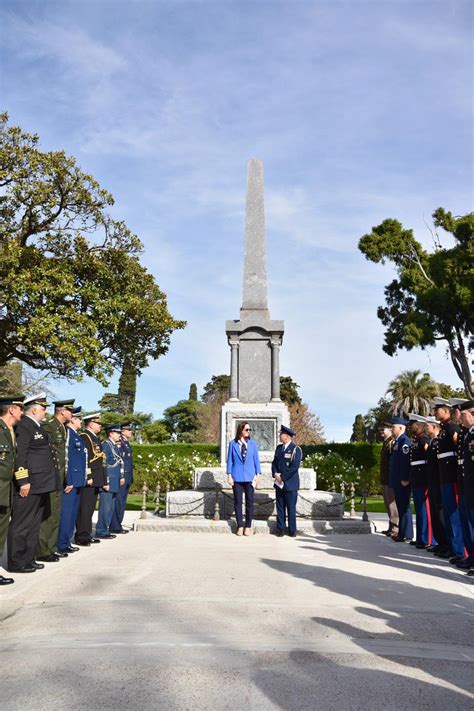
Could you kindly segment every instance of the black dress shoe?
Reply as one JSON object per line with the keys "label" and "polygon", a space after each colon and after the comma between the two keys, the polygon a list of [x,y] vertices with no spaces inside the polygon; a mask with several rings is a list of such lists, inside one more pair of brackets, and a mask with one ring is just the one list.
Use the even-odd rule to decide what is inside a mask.
{"label": "black dress shoe", "polygon": [[288,536],[294,538],[298,535],[297,534],[296,532],[291,532],[287,535],[290,535]]}
{"label": "black dress shoe", "polygon": [[116,535],[110,533],[103,536],[98,536],[98,538],[103,539],[112,539],[116,538]]}
{"label": "black dress shoe", "polygon": [[277,529],[275,535],[278,537],[283,537],[284,535],[284,531],[281,529]]}
{"label": "black dress shoe", "polygon": [[97,537],[90,539],[89,544],[91,544],[100,543],[100,539]]}
{"label": "black dress shoe", "polygon": [[409,545],[414,546],[418,545],[417,544],[417,542],[412,540],[412,541],[409,542]]}
{"label": "black dress shoe", "polygon": [[392,530],[388,529],[380,532],[382,533],[382,534],[387,536],[391,536],[391,531]]}
{"label": "black dress shoe", "polygon": [[84,547],[92,545],[90,540],[88,541],[76,541],[77,546],[81,546]]}
{"label": "black dress shoe", "polygon": [[466,575],[472,577],[474,577],[474,569],[472,569],[468,571]]}
{"label": "black dress shoe", "polygon": [[68,552],[64,551],[57,550],[56,553],[56,555],[60,558],[64,558],[68,557]]}
{"label": "black dress shoe", "polygon": [[427,544],[421,543],[416,543],[416,548],[422,550],[424,550],[428,548]]}
{"label": "black dress shoe", "polygon": [[78,551],[80,549],[77,547],[72,545],[67,548],[64,550],[68,553],[74,553]]}
{"label": "black dress shoe", "polygon": [[391,539],[395,542],[407,542],[405,541],[409,540],[404,537],[396,536]]}
{"label": "black dress shoe", "polygon": [[453,565],[456,565],[463,560],[465,560],[460,556],[455,555],[449,558],[449,563]]}
{"label": "black dress shoe", "polygon": [[0,575],[0,586],[5,585],[13,584],[14,583],[14,579],[12,578],[7,578],[2,575]]}
{"label": "black dress shoe", "polygon": [[36,567],[28,566],[23,566],[25,567],[12,568],[8,568],[8,571],[14,573],[31,573],[36,572]]}
{"label": "black dress shoe", "polygon": [[127,529],[122,529],[120,530],[115,530],[111,531],[111,533],[116,534],[128,534],[129,532],[129,530]]}
{"label": "black dress shoe", "polygon": [[31,567],[35,568],[37,570],[44,569],[45,567],[46,566],[42,563],[39,563],[35,561],[35,562],[31,564]]}
{"label": "black dress shoe", "polygon": [[474,568],[474,563],[469,561],[469,559],[464,559],[454,564],[458,567],[456,568],[467,570]]}
{"label": "black dress shoe", "polygon": [[434,555],[442,559],[450,559],[453,555],[451,551],[447,550],[440,550],[442,551],[435,552]]}
{"label": "black dress shoe", "polygon": [[60,558],[60,557],[55,554],[49,554],[51,555],[41,556],[37,556],[37,560],[45,562],[59,562]]}

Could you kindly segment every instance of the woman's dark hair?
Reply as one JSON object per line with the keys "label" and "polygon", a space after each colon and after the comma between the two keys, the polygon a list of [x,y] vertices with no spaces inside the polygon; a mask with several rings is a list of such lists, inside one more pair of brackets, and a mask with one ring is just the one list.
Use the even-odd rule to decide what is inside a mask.
{"label": "woman's dark hair", "polygon": [[249,424],[247,421],[243,421],[238,425],[236,434],[235,439],[235,441],[239,441],[241,439],[244,428]]}

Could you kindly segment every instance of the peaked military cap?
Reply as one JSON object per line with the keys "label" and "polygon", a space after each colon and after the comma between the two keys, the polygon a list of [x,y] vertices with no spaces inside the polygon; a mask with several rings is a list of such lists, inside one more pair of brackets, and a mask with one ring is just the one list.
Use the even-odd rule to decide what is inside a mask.
{"label": "peaked military cap", "polygon": [[74,397],[73,399],[62,400],[54,401],[53,404],[57,410],[58,409],[62,408],[67,409],[73,411],[73,406],[75,401]]}
{"label": "peaked military cap", "polygon": [[434,409],[441,407],[445,407],[449,409],[452,407],[450,400],[443,398],[439,397],[435,397],[434,400]]}
{"label": "peaked military cap", "polygon": [[74,417],[78,417],[81,415],[82,411],[82,406],[77,406],[71,410]]}
{"label": "peaked military cap", "polygon": [[119,433],[121,432],[121,428],[120,424],[113,424],[106,426],[105,429],[107,433],[113,432],[117,432]]}
{"label": "peaked military cap", "polygon": [[450,400],[451,406],[453,410],[458,409],[460,409],[460,406],[467,401],[466,398],[450,398]]}
{"label": "peaked military cap", "polygon": [[47,401],[46,394],[44,392],[24,399],[23,403],[24,407],[35,405],[40,405],[46,408],[50,405]]}
{"label": "peaked military cap", "polygon": [[439,419],[438,421],[434,416],[429,416],[425,417],[425,423],[428,424],[435,424],[439,425],[440,423]]}
{"label": "peaked military cap", "polygon": [[391,420],[391,425],[395,425],[397,424],[406,426],[408,424],[408,420],[405,419],[401,417],[393,417]]}
{"label": "peaked military cap", "polygon": [[127,429],[132,429],[132,425],[131,421],[125,421],[127,422],[123,422],[119,425],[122,430]]}
{"label": "peaked military cap", "polygon": [[410,422],[415,422],[424,423],[426,422],[426,418],[416,413],[408,413],[408,418]]}
{"label": "peaked military cap", "polygon": [[460,410],[463,411],[474,408],[474,400],[467,400],[463,402],[459,407]]}
{"label": "peaked military cap", "polygon": [[296,435],[296,433],[291,429],[290,428],[283,425],[281,425],[280,430],[280,434],[284,433],[292,437]]}
{"label": "peaked military cap", "polygon": [[8,406],[13,405],[17,405],[23,407],[24,396],[17,395],[14,395],[10,396],[4,396],[0,397],[0,405]]}
{"label": "peaked military cap", "polygon": [[95,422],[101,423],[101,419],[102,415],[99,411],[99,413],[95,413],[86,415],[82,418],[84,423]]}

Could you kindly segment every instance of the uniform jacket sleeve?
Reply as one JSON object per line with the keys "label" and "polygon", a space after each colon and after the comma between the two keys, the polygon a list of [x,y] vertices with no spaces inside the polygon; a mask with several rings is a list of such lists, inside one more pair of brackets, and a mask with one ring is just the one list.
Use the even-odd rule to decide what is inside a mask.
{"label": "uniform jacket sleeve", "polygon": [[302,459],[302,451],[300,447],[296,445],[292,452],[291,451],[292,457],[289,464],[286,469],[281,473],[281,477],[283,481],[287,481],[297,473]]}
{"label": "uniform jacket sleeve", "polygon": [[279,450],[281,447],[280,443],[276,448],[273,461],[271,466],[272,476],[274,478],[276,473],[278,473],[277,459],[278,459]]}
{"label": "uniform jacket sleeve", "polygon": [[15,479],[19,487],[27,484],[31,484],[28,468],[28,451],[33,438],[33,431],[22,422],[17,428],[16,433],[16,445],[17,447],[15,465]]}

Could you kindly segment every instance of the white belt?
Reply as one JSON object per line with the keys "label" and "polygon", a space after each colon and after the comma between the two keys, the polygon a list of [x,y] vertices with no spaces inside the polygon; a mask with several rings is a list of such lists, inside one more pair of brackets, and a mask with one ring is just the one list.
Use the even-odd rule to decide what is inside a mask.
{"label": "white belt", "polygon": [[423,465],[427,463],[427,460],[416,460],[411,462],[411,466]]}
{"label": "white belt", "polygon": [[462,459],[458,459],[458,465],[462,466],[464,462],[464,460]]}
{"label": "white belt", "polygon": [[453,457],[455,456],[455,452],[451,451],[452,452],[446,452],[439,454],[437,454],[437,458],[440,459],[446,458],[449,457]]}

